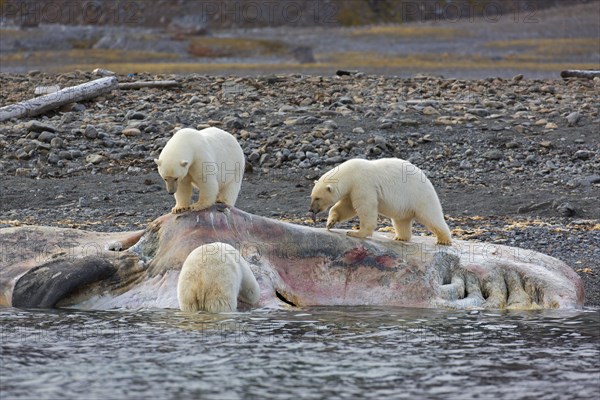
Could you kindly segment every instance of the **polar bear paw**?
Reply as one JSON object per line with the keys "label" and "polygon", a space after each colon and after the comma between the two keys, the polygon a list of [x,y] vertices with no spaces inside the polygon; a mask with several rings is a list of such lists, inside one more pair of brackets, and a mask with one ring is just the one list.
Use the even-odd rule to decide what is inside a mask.
{"label": "polar bear paw", "polygon": [[190,210],[190,207],[180,207],[176,206],[172,208],[171,212],[174,214],[179,214]]}
{"label": "polar bear paw", "polygon": [[328,230],[332,229],[335,225],[338,222],[336,218],[333,218],[329,217],[327,221],[326,228]]}
{"label": "polar bear paw", "polygon": [[356,238],[365,238],[369,235],[359,231],[348,231],[347,233],[347,237],[348,236]]}

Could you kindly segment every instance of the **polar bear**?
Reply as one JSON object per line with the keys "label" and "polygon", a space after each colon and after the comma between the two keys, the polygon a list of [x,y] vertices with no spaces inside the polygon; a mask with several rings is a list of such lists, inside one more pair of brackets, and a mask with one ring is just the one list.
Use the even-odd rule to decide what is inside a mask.
{"label": "polar bear", "polygon": [[447,245],[451,244],[451,233],[444,219],[440,202],[432,184],[420,169],[407,161],[394,158],[375,160],[351,159],[324,174],[315,184],[311,194],[311,210],[314,215],[332,206],[327,221],[327,229],[331,229],[336,223],[348,220],[358,215],[360,222],[360,230],[347,232],[349,236],[363,238],[371,236],[377,225],[378,214],[391,218],[395,231],[395,240],[407,241],[411,239],[413,218],[423,224],[436,235],[438,244]]}
{"label": "polar bear", "polygon": [[237,310],[238,298],[245,303],[252,305],[256,304],[260,297],[260,288],[247,262],[235,248],[228,244],[219,242],[215,242],[197,247],[188,256],[184,262],[178,280],[177,293],[180,309],[184,311],[195,312],[202,309],[211,313],[228,312],[233,312]]}
{"label": "polar bear", "polygon": [[[160,154],[159,158],[154,160],[158,166],[158,172],[165,181],[167,191],[175,196],[176,204],[172,209],[172,213],[180,213],[189,209],[199,211],[207,208],[218,202],[231,207],[234,206],[241,187],[245,163],[243,151],[237,141],[230,133],[214,127],[210,127],[199,131],[187,128],[177,131],[173,137],[169,140]],[[192,184],[199,189],[199,196],[198,201],[190,206],[192,199]]]}

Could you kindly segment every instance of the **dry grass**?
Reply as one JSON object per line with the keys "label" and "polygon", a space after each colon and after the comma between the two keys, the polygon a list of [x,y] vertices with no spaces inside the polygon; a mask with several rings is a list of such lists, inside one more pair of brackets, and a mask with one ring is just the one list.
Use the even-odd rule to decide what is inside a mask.
{"label": "dry grass", "polygon": [[201,37],[190,39],[188,48],[188,52],[194,56],[203,57],[227,57],[232,56],[239,57],[261,55],[275,55],[287,52],[287,47],[285,43],[275,40],[257,39],[235,38]]}
{"label": "dry grass", "polygon": [[414,37],[427,37],[439,39],[447,38],[451,38],[459,36],[467,36],[470,34],[466,31],[461,29],[451,28],[443,28],[428,26],[421,26],[411,25],[407,26],[403,25],[375,25],[366,27],[354,28],[346,33],[348,36],[379,36]]}
{"label": "dry grass", "polygon": [[78,64],[83,62],[93,64],[115,63],[116,64],[133,62],[138,63],[155,62],[161,60],[171,60],[179,58],[178,55],[170,53],[160,53],[137,51],[114,50],[106,49],[70,49],[72,50],[52,51],[38,51],[23,53],[14,53],[0,56],[0,62],[3,66],[20,65],[26,64],[31,65],[39,65],[50,66],[55,62],[66,66],[61,71],[73,70],[67,63]]}
{"label": "dry grass", "polygon": [[559,60],[572,58],[573,56],[592,55],[600,55],[600,43],[598,39],[592,38],[544,38],[542,39],[523,39],[500,41],[493,41],[486,43],[487,47],[507,49],[518,49],[529,52],[526,54],[513,55],[512,58],[516,60],[521,60],[542,59],[546,60],[559,59]]}
{"label": "dry grass", "polygon": [[593,63],[544,62],[533,60],[523,60],[507,58],[499,60],[483,56],[444,53],[436,54],[384,55],[376,53],[344,52],[318,56],[317,58],[320,62],[342,68],[392,68],[417,70],[446,69],[515,69],[545,71],[558,71],[566,69],[594,69],[598,66]]}

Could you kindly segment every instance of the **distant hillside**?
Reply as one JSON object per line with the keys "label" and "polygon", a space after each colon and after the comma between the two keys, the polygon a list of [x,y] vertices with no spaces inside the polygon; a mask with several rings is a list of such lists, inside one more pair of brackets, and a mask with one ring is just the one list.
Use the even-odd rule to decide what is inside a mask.
{"label": "distant hillside", "polygon": [[172,27],[179,29],[198,31],[242,27],[286,26],[352,26],[383,23],[398,23],[431,20],[454,21],[482,17],[491,19],[506,15],[523,20],[534,17],[536,12],[543,8],[574,5],[598,0],[541,0],[537,1],[507,0],[503,1],[477,0],[442,1],[438,0],[415,1],[411,0],[271,0],[257,1],[227,0],[216,1],[186,0],[127,1],[121,0],[0,0],[0,15],[4,23],[26,27],[46,23],[57,23],[71,25],[129,25],[145,27]]}

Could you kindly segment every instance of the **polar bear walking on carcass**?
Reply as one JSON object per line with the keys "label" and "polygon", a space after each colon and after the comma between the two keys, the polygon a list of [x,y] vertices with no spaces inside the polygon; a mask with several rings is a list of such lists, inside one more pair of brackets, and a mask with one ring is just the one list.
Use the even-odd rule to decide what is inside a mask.
{"label": "polar bear walking on carcass", "polygon": [[412,224],[415,219],[436,235],[438,244],[447,245],[451,244],[451,233],[445,221],[440,202],[433,186],[430,181],[420,169],[407,161],[394,158],[376,160],[352,159],[327,172],[316,182],[311,194],[311,210],[314,215],[333,206],[329,212],[326,229],[331,229],[336,223],[348,220],[358,215],[360,222],[360,230],[347,232],[349,236],[364,238],[372,235],[377,226],[378,214],[391,218],[395,231],[395,240],[410,241],[412,234]]}

